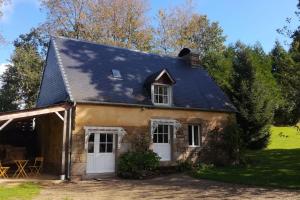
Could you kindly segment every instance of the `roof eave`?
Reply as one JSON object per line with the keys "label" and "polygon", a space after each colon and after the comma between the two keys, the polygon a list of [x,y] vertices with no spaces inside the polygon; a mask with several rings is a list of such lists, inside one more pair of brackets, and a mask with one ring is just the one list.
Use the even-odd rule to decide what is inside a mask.
{"label": "roof eave", "polygon": [[105,102],[93,101],[89,101],[79,100],[81,101],[76,101],[76,104],[86,104],[103,105],[118,106],[131,107],[135,107],[153,109],[159,109],[178,110],[186,110],[195,111],[212,112],[231,113],[236,113],[238,112],[234,110],[218,109],[199,108],[184,107],[170,106],[161,106],[142,104],[135,104],[119,103]]}

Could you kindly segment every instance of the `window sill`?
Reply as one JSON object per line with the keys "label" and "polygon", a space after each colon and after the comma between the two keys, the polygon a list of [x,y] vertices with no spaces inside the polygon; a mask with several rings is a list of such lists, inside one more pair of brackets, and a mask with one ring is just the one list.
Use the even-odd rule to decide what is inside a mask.
{"label": "window sill", "polygon": [[171,107],[173,105],[169,104],[165,104],[153,103],[154,106],[158,106],[159,108],[159,106],[164,107]]}
{"label": "window sill", "polygon": [[187,147],[193,148],[202,147],[199,145],[190,145]]}

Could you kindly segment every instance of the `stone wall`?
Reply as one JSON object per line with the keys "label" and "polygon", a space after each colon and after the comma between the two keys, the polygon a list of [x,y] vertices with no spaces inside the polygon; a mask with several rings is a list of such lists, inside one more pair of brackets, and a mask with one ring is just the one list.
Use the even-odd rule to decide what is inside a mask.
{"label": "stone wall", "polygon": [[182,126],[176,133],[176,138],[172,143],[172,161],[189,159],[194,160],[196,154],[201,148],[189,147],[188,142],[188,124],[196,124],[201,125],[202,136],[204,141],[208,131],[216,127],[221,127],[225,125],[229,117],[234,117],[233,114],[217,112],[191,111],[183,110],[158,109],[152,109],[133,107],[127,107],[100,105],[94,105],[78,104],[76,108],[75,121],[75,129],[73,130],[72,141],[72,160],[71,177],[84,177],[86,174],[86,162],[87,162],[85,146],[85,133],[84,126],[96,126],[119,127],[125,129],[127,136],[125,135],[122,141],[120,150],[116,148],[116,159],[122,152],[126,152],[131,146],[128,139],[131,134],[148,133],[150,134],[150,120],[155,118],[172,119],[179,121]]}

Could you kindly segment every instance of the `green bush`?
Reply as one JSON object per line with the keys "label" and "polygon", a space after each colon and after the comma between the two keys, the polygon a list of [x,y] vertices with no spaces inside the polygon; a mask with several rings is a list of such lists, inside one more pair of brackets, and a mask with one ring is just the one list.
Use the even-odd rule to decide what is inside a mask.
{"label": "green bush", "polygon": [[120,177],[127,178],[141,179],[153,174],[154,174],[155,171],[159,166],[160,157],[154,152],[150,150],[146,150],[148,151],[133,152],[133,151],[122,154],[119,159],[118,164],[118,174]]}

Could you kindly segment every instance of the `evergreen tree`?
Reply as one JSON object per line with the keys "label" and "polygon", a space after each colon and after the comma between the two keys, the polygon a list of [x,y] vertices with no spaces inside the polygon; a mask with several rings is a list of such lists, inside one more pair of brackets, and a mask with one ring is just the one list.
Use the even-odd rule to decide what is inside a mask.
{"label": "evergreen tree", "polygon": [[247,147],[247,148],[256,149],[264,148],[268,143],[270,134],[269,130],[273,117],[276,104],[276,94],[275,81],[273,79],[271,72],[271,63],[259,46],[253,47],[248,47],[238,42],[235,47],[235,54],[233,62],[233,73],[231,83],[232,89],[230,92],[230,96],[238,111],[237,116],[237,120],[243,131],[243,140]]}
{"label": "evergreen tree", "polygon": [[272,72],[276,80],[281,92],[282,98],[282,102],[280,106],[276,109],[274,119],[275,124],[280,125],[291,125],[297,123],[299,118],[299,108],[296,107],[299,106],[299,102],[297,102],[297,99],[300,94],[299,91],[299,83],[300,79],[299,72],[300,70],[299,65],[296,64],[291,56],[291,54],[285,51],[285,50],[278,41],[275,44],[275,46],[271,52],[272,64]]}
{"label": "evergreen tree", "polygon": [[19,90],[19,79],[16,67],[14,66],[9,66],[6,70],[1,76],[1,80],[4,84],[2,86],[0,90],[0,112],[8,111],[13,110],[17,110],[18,108],[18,102],[20,101],[18,92]]}
{"label": "evergreen tree", "polygon": [[39,87],[42,68],[44,61],[43,52],[45,52],[38,41],[42,41],[40,35],[32,33],[36,30],[32,30],[29,34],[21,35],[14,43],[15,49],[11,58],[10,63],[1,78],[3,84],[0,90],[0,111],[4,111],[13,110],[21,108],[29,108],[34,107]]}

